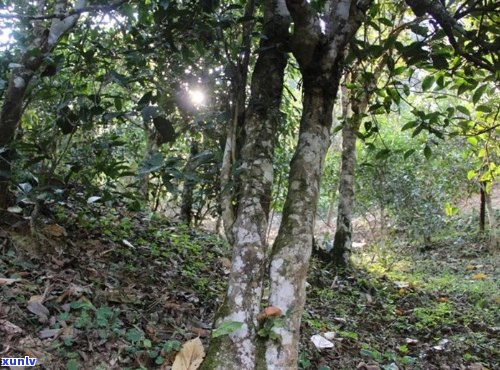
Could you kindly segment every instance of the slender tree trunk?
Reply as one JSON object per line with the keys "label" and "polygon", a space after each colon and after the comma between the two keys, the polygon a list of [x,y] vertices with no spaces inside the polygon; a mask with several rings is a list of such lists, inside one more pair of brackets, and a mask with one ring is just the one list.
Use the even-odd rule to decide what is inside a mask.
{"label": "slender tree trunk", "polygon": [[[193,196],[194,190],[196,183],[193,179],[187,178],[184,181],[182,196],[181,209],[180,216],[181,220],[189,226],[191,223],[193,215]],[[195,165],[194,158],[199,152],[198,144],[194,139],[191,143],[190,152],[190,156],[186,165],[184,169],[184,173],[191,174],[195,171]]]}
{"label": "slender tree trunk", "polygon": [[485,190],[486,185],[484,182],[480,182],[480,203],[479,222],[479,226],[480,232],[484,232],[485,230],[486,210],[486,188]]}
{"label": "slender tree trunk", "polygon": [[494,248],[498,248],[500,244],[500,242],[498,238],[498,231],[496,223],[495,212],[492,203],[491,197],[491,193],[486,193],[485,196],[485,200],[488,218],[488,222],[489,230],[491,241],[491,246]]}
{"label": "slender tree trunk", "polygon": [[242,324],[241,328],[228,335],[212,338],[202,369],[237,370],[254,370],[256,361],[256,347],[257,317],[259,313],[268,253],[266,237],[273,179],[273,157],[276,138],[277,125],[280,115],[280,106],[287,55],[282,46],[286,39],[290,20],[283,0],[267,0],[265,4],[264,36],[261,40],[260,51],[252,77],[251,96],[245,118],[245,143],[241,152],[242,170],[240,177],[241,189],[237,217],[232,230],[234,236],[232,264],[227,295],[223,304],[216,316],[214,327],[219,327],[225,323],[235,321]]}
{"label": "slender tree trunk", "polygon": [[[364,115],[368,107],[369,93],[376,85],[375,81],[372,81],[361,94],[348,93],[347,89],[343,89],[343,96],[350,102],[344,104],[343,114],[345,121],[344,127],[342,131],[342,136],[343,140],[342,147],[341,170],[339,186],[339,199],[336,230],[332,252],[332,260],[335,265],[339,267],[344,268],[349,265],[349,257],[352,247],[352,212],[354,201],[354,193],[356,158],[356,148],[357,134]],[[353,74],[353,80],[357,79],[357,74]]]}
{"label": "slender tree trunk", "polygon": [[[44,59],[54,48],[62,35],[72,28],[76,23],[78,19],[78,15],[74,15],[61,19],[53,19],[50,24],[50,28],[45,28],[41,21],[36,22],[33,33],[33,40],[22,57],[20,64],[13,69],[9,81],[0,114],[0,209],[8,208],[9,198],[8,192],[11,173],[11,158],[12,154],[10,148],[13,141],[22,116],[23,105],[28,86],[32,79],[39,69]],[[64,13],[67,8],[67,1],[63,0],[58,0],[54,7],[55,13]],[[38,3],[38,9],[39,13],[43,13],[46,2],[40,0]],[[85,6],[85,1],[80,1],[76,8]]]}
{"label": "slender tree trunk", "polygon": [[[221,215],[226,237],[232,245],[234,238],[232,232],[232,228],[236,218],[236,208],[238,187],[233,175],[233,171],[240,157],[241,150],[244,140],[244,132],[243,128],[245,120],[246,89],[247,85],[251,46],[251,35],[253,27],[253,21],[248,21],[244,24],[242,36],[242,56],[232,65],[232,118],[228,125],[227,132],[226,141],[223,155],[220,180],[221,182]],[[252,17],[255,10],[255,0],[248,0],[245,10],[245,17]]]}

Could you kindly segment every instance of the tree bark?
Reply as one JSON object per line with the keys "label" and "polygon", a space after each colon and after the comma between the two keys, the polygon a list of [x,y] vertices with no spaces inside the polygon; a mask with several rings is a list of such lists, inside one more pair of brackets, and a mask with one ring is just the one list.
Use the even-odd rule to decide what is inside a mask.
{"label": "tree bark", "polygon": [[[23,106],[27,89],[30,82],[41,66],[45,57],[50,53],[57,44],[62,35],[72,28],[76,23],[78,19],[78,13],[62,19],[54,18],[51,22],[49,27],[44,27],[41,21],[36,21],[33,33],[33,40],[22,57],[20,64],[13,68],[5,95],[0,115],[0,150],[0,185],[0,209],[4,209],[8,207],[9,203],[9,187],[11,172],[11,145],[13,141],[22,116]],[[68,5],[66,0],[58,0],[55,5],[54,10],[56,14],[63,14],[66,10]],[[44,9],[45,1],[38,1],[38,11],[41,13]],[[85,1],[79,1],[75,8],[85,7]]]}
{"label": "tree bark", "polygon": [[[265,352],[266,369],[297,369],[300,320],[305,302],[305,289],[306,279],[312,247],[313,231],[323,162],[330,143],[331,116],[335,97],[332,90],[314,87],[305,88],[304,97],[303,112],[299,134],[299,140],[296,151],[291,163],[288,191],[283,213],[283,220],[273,248],[270,276],[271,283],[269,305],[279,307],[285,315],[283,326],[274,327],[273,331],[279,336],[280,340],[267,340]],[[340,67],[336,73],[341,74]]]}
{"label": "tree bark", "polygon": [[290,21],[284,0],[267,0],[265,4],[264,35],[261,40],[258,57],[252,78],[251,95],[245,118],[245,143],[241,152],[241,192],[236,220],[231,231],[234,236],[232,264],[230,275],[228,291],[224,301],[216,316],[214,327],[219,327],[225,323],[235,321],[242,324],[241,328],[228,335],[212,338],[202,369],[237,370],[255,370],[256,356],[257,317],[259,313],[268,251],[266,236],[273,178],[273,158],[283,85],[284,71],[287,61],[287,54],[283,49],[283,44],[286,40]]}
{"label": "tree bark", "polygon": [[[247,21],[244,25],[243,29],[241,50],[242,48],[241,58],[231,65],[232,100],[233,102],[231,119],[228,125],[225,146],[222,161],[220,181],[221,181],[221,215],[226,237],[232,245],[235,238],[232,233],[232,228],[236,218],[237,188],[233,172],[239,158],[244,139],[244,133],[243,128],[245,120],[246,89],[247,85],[251,46],[251,34],[253,27],[253,21]],[[249,0],[246,6],[244,16],[249,18],[253,16],[255,9],[255,0]],[[226,46],[226,57],[230,57]]]}
{"label": "tree bark", "polygon": [[484,182],[480,182],[480,202],[479,223],[479,228],[480,232],[484,232],[485,230],[486,210],[486,188],[485,190],[486,185]]}
{"label": "tree bark", "polygon": [[345,98],[350,100],[350,105],[353,112],[363,112],[355,114],[350,117],[347,111],[347,107],[344,114],[345,123],[342,132],[343,143],[342,146],[341,169],[339,188],[339,199],[338,206],[337,221],[332,253],[332,261],[337,267],[344,268],[349,265],[349,257],[352,245],[352,211],[354,200],[354,189],[356,158],[356,153],[355,149],[358,131],[367,105],[367,98],[362,102],[357,101],[348,97],[349,95],[346,90]]}
{"label": "tree bark", "polygon": [[[196,183],[197,182],[187,177],[184,181],[181,206],[180,217],[183,222],[189,226],[191,225],[193,214],[193,194]],[[197,142],[194,139],[191,143],[190,152],[190,156],[186,165],[183,171],[188,174],[193,173],[195,169],[195,164],[194,157],[198,156],[199,150]]]}
{"label": "tree bark", "polygon": [[321,174],[326,153],[330,143],[330,133],[333,107],[342,73],[343,54],[346,46],[351,40],[360,25],[371,1],[331,1],[327,3],[326,22],[323,32],[318,15],[305,0],[286,0],[294,23],[294,34],[292,38],[292,50],[300,66],[304,84],[303,110],[297,147],[291,163],[287,198],[285,203],[282,223],[272,253],[270,272],[270,288],[269,305],[277,307],[283,312],[282,322],[271,329],[277,338],[268,338],[263,349],[265,349],[264,364],[259,363],[257,368],[271,370],[285,369],[292,370],[298,368],[298,346],[300,338],[300,323],[305,301],[306,278],[313,242],[313,232]]}

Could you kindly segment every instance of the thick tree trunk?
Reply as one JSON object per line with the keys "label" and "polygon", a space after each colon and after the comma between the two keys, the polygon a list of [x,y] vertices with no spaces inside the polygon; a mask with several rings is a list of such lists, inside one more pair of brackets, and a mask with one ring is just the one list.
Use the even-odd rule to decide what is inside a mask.
{"label": "thick tree trunk", "polygon": [[241,189],[237,217],[232,230],[234,236],[232,265],[229,280],[229,287],[224,303],[217,313],[214,326],[216,328],[228,322],[234,321],[242,323],[241,328],[228,335],[212,338],[202,369],[237,370],[254,370],[256,361],[256,344],[257,318],[260,308],[268,251],[266,236],[273,178],[273,157],[276,138],[276,132],[280,114],[280,106],[287,55],[282,49],[281,45],[286,39],[290,20],[283,0],[267,0],[265,6],[264,36],[261,40],[260,52],[253,74],[252,81],[251,96],[245,118],[245,143],[241,152],[242,170],[240,177]]}
{"label": "thick tree trunk", "polygon": [[361,23],[371,1],[331,1],[327,3],[325,28],[321,26],[318,15],[308,2],[301,0],[286,0],[294,23],[294,34],[292,38],[292,50],[299,63],[304,83],[303,109],[297,147],[291,163],[287,198],[285,203],[282,223],[272,251],[270,270],[270,288],[269,305],[279,308],[283,313],[280,324],[271,328],[276,338],[268,338],[263,349],[265,353],[263,363],[257,364],[257,369],[276,370],[282,369],[293,370],[298,368],[298,346],[300,338],[300,323],[305,301],[306,277],[312,250],[314,224],[323,162],[330,143],[330,133],[333,107],[342,73],[343,54],[346,46],[351,40]]}
{"label": "thick tree trunk", "polygon": [[[63,19],[53,19],[50,24],[49,28],[44,28],[40,21],[35,23],[33,34],[33,40],[22,57],[21,63],[13,69],[11,74],[0,114],[0,209],[4,209],[8,207],[8,200],[9,196],[8,192],[11,172],[11,152],[10,147],[13,141],[21,119],[26,91],[30,82],[39,69],[44,59],[54,48],[62,35],[72,28],[76,23],[78,19],[78,15],[74,14]],[[63,0],[58,0],[54,7],[54,12],[62,14],[66,11],[67,5],[67,1]],[[39,1],[38,12],[44,12],[45,1]],[[85,6],[85,1],[80,1],[76,7],[77,8]]]}
{"label": "thick tree trunk", "polygon": [[[296,369],[298,361],[298,347],[300,336],[300,322],[305,300],[305,291],[306,279],[312,247],[313,231],[323,162],[330,143],[330,134],[332,111],[335,97],[331,90],[314,87],[306,88],[304,94],[303,112],[299,134],[299,140],[296,151],[291,163],[288,192],[283,213],[283,220],[273,248],[270,276],[271,283],[269,305],[279,307],[284,314],[284,324],[273,328],[280,340],[268,340],[265,349],[266,369]],[[332,88],[335,93],[336,87],[333,83]],[[341,73],[340,68],[337,73]]]}

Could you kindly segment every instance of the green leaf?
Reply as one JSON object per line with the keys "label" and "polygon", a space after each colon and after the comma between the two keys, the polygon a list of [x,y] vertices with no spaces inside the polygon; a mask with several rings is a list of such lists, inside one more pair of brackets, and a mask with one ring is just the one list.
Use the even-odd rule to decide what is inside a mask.
{"label": "green leaf", "polygon": [[429,159],[431,157],[432,153],[432,150],[431,149],[427,144],[424,149],[424,157],[425,155],[426,159]]}
{"label": "green leaf", "polygon": [[492,111],[492,110],[491,106],[483,104],[476,107],[476,111],[486,113],[491,113]]}
{"label": "green leaf", "polygon": [[432,75],[428,75],[430,76],[425,77],[423,81],[422,82],[422,89],[424,92],[430,89],[432,86],[434,82],[434,76]]}
{"label": "green leaf", "polygon": [[473,95],[473,97],[472,99],[474,104],[476,104],[480,99],[486,90],[488,86],[487,84],[484,84],[477,88]]}
{"label": "green leaf", "polygon": [[70,359],[66,364],[66,370],[78,370],[80,369],[79,362],[75,359]]}
{"label": "green leaf", "polygon": [[467,178],[469,181],[476,177],[477,175],[476,171],[472,170],[469,170],[467,173]]}
{"label": "green leaf", "polygon": [[163,364],[165,360],[162,356],[158,356],[155,360],[155,364],[160,365],[162,365]]}
{"label": "green leaf", "polygon": [[468,137],[467,140],[468,143],[472,146],[476,148],[478,143],[478,139],[475,137]]}
{"label": "green leaf", "polygon": [[412,155],[415,151],[415,149],[411,149],[407,150],[404,154],[404,159],[406,159]]}
{"label": "green leaf", "polygon": [[388,158],[389,154],[390,156],[391,150],[389,149],[382,149],[376,154],[375,158],[379,160],[382,160]]}
{"label": "green leaf", "polygon": [[139,165],[139,175],[142,175],[153,172],[159,169],[165,164],[163,156],[161,153],[158,152],[153,154]]}
{"label": "green leaf", "polygon": [[144,348],[148,349],[152,347],[152,343],[151,340],[147,339],[144,339],[143,342]]}
{"label": "green leaf", "polygon": [[230,321],[228,321],[223,323],[217,328],[212,331],[212,338],[216,338],[224,335],[228,335],[234,332],[239,329],[243,326],[243,322]]}
{"label": "green leaf", "polygon": [[456,109],[460,112],[468,116],[470,116],[470,111],[465,107],[461,105],[458,105],[457,107],[456,105]]}
{"label": "green leaf", "polygon": [[133,329],[129,329],[126,334],[126,339],[130,341],[135,343],[140,341],[144,336],[144,333],[140,330],[136,328],[131,328]]}
{"label": "green leaf", "polygon": [[419,125],[419,122],[417,121],[408,121],[401,129],[401,131],[404,131],[415,127]]}

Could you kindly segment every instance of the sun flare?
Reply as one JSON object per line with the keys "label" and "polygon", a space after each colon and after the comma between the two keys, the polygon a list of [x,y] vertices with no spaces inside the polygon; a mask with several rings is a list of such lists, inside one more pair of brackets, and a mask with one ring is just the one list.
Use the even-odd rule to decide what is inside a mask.
{"label": "sun flare", "polygon": [[206,96],[204,92],[201,90],[198,89],[194,90],[190,90],[189,93],[190,98],[192,103],[196,106],[200,106],[204,105],[206,100]]}

